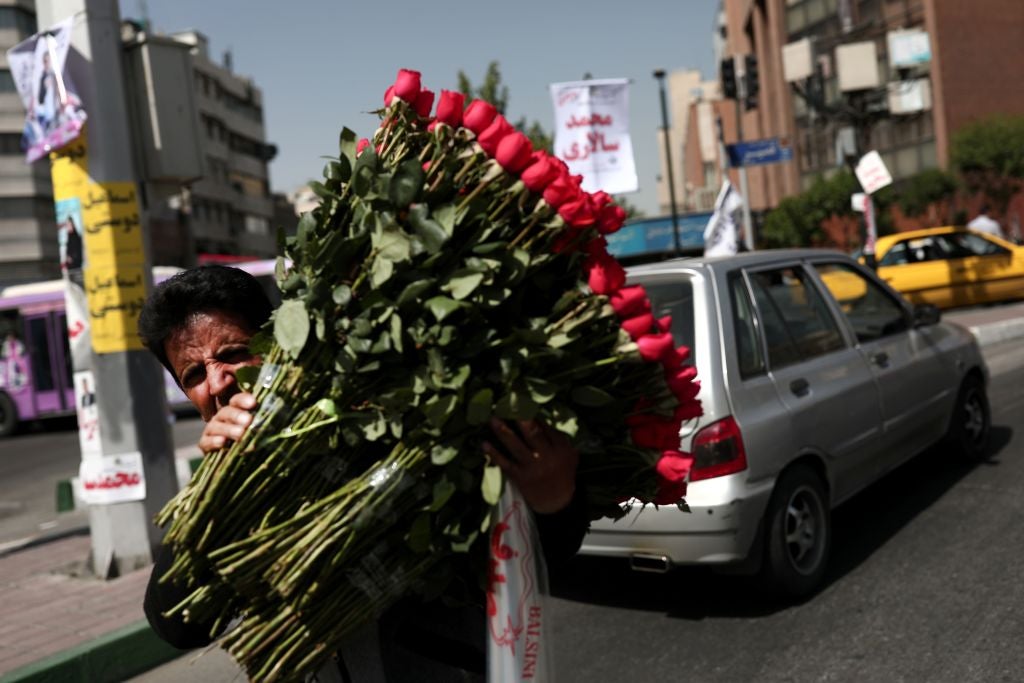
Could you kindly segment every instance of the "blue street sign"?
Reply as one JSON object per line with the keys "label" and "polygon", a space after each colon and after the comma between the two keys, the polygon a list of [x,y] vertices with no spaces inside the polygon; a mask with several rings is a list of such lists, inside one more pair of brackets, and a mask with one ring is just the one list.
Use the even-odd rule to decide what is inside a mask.
{"label": "blue street sign", "polygon": [[[619,231],[607,237],[609,252],[614,256],[619,257],[672,252],[674,248],[673,226],[671,217],[654,217],[634,220]],[[678,216],[678,224],[681,249],[688,251],[698,251],[703,249],[703,232],[711,216],[710,212]]]}
{"label": "blue street sign", "polygon": [[782,145],[777,137],[764,140],[748,141],[727,145],[730,166],[736,167],[773,164],[792,160],[793,156],[792,148]]}

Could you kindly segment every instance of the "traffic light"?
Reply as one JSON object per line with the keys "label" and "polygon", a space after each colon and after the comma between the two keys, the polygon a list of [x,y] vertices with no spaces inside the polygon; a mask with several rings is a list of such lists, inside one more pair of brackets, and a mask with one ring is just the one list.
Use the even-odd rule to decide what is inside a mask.
{"label": "traffic light", "polygon": [[745,107],[749,110],[758,107],[759,81],[758,64],[756,56],[752,54],[748,54],[744,56],[745,77]]}
{"label": "traffic light", "polygon": [[734,57],[729,57],[721,60],[720,65],[720,72],[722,92],[724,99],[736,99],[737,95],[737,88]]}

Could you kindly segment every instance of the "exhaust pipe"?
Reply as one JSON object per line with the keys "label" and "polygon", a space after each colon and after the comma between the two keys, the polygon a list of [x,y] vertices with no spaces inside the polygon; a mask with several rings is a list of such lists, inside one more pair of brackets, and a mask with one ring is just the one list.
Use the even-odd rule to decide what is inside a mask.
{"label": "exhaust pipe", "polygon": [[672,565],[671,561],[667,556],[659,555],[637,553],[630,556],[630,567],[635,571],[658,573],[666,573],[670,570]]}

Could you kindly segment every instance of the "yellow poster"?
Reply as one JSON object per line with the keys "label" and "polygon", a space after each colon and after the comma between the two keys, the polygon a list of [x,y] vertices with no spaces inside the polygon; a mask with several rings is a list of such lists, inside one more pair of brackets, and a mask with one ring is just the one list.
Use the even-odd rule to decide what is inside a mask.
{"label": "yellow poster", "polygon": [[82,270],[88,305],[88,313],[93,348],[97,354],[144,349],[137,331],[138,316],[146,297],[144,266],[123,264],[116,267],[104,265],[97,266],[89,265]]}
{"label": "yellow poster", "polygon": [[[83,135],[51,155],[51,172],[56,206],[70,216],[76,229],[75,216],[81,224],[81,250],[66,247],[62,263],[69,273],[81,267],[81,279],[87,305],[86,317],[91,335],[91,345],[96,354],[112,353],[143,349],[137,330],[138,315],[146,296],[145,257],[136,183],[130,181],[94,182],[88,174],[87,136]],[[78,280],[72,273],[72,283]]]}

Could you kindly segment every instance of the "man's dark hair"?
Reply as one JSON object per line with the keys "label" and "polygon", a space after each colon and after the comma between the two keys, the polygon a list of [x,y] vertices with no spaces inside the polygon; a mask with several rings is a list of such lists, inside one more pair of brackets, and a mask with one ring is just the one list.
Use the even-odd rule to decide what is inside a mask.
{"label": "man's dark hair", "polygon": [[208,265],[182,271],[157,286],[146,301],[140,314],[138,327],[143,343],[177,379],[165,350],[165,342],[172,333],[183,326],[191,315],[201,312],[219,311],[240,316],[255,333],[269,318],[272,310],[270,301],[256,278],[240,269],[215,265]]}

